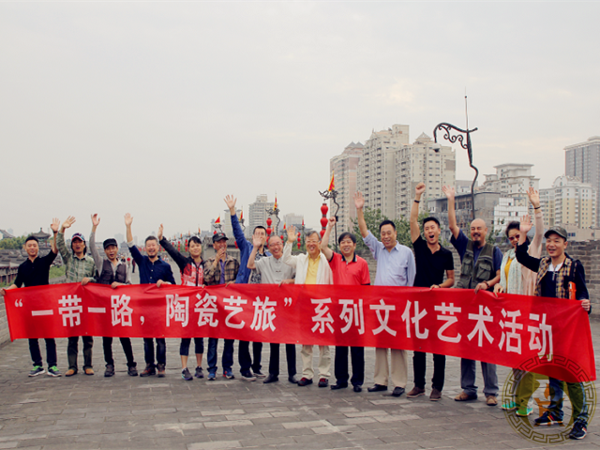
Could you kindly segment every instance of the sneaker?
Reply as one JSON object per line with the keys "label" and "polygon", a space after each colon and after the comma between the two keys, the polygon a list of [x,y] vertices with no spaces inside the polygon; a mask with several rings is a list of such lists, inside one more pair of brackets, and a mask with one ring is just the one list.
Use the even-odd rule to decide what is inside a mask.
{"label": "sneaker", "polygon": [[552,413],[548,411],[546,411],[542,416],[534,420],[535,425],[538,426],[549,426],[554,425],[556,424],[560,425],[564,424],[562,418],[558,418]]}
{"label": "sneaker", "polygon": [[158,364],[157,367],[157,377],[161,377],[159,378],[165,377],[165,364]]}
{"label": "sneaker", "polygon": [[207,379],[210,381],[215,381],[216,379],[216,372],[210,371],[209,371]]}
{"label": "sneaker", "polygon": [[248,370],[246,371],[241,372],[242,380],[245,381],[250,381],[248,382],[256,381],[257,378]]}
{"label": "sneaker", "polygon": [[318,383],[318,387],[320,388],[324,388],[328,386],[328,379],[326,378],[320,378],[320,379]]}
{"label": "sneaker", "polygon": [[313,380],[305,377],[304,377],[299,381],[297,382],[298,386],[305,386],[309,385],[313,383]]}
{"label": "sneaker", "polygon": [[187,368],[185,368],[181,373],[183,379],[187,381],[189,381],[193,380],[193,378],[191,374]]}
{"label": "sneaker", "polygon": [[34,366],[32,370],[30,371],[28,376],[31,377],[35,377],[37,376],[45,373],[45,371],[42,366]]}
{"label": "sneaker", "polygon": [[264,378],[267,376],[264,374],[259,370],[256,371],[253,371],[253,375],[257,378]]}
{"label": "sneaker", "polygon": [[430,396],[430,401],[440,401],[442,398],[442,393],[438,389],[434,388],[433,387]]}
{"label": "sneaker", "polygon": [[138,376],[138,372],[135,365],[128,367],[128,375],[133,377]]}
{"label": "sneaker", "polygon": [[145,377],[152,376],[156,374],[156,372],[155,368],[153,364],[148,364],[145,369],[141,372],[140,377]]}
{"label": "sneaker", "polygon": [[227,379],[233,379],[235,378],[233,373],[231,369],[225,369],[223,373],[223,377],[225,377]]}
{"label": "sneaker", "polygon": [[48,372],[47,375],[53,377],[61,377],[61,373],[60,372],[56,366],[53,366],[48,368]]}
{"label": "sneaker", "polygon": [[114,365],[110,364],[107,364],[106,367],[104,375],[104,377],[110,377],[114,376],[115,372],[114,369]]}
{"label": "sneaker", "polygon": [[512,400],[505,400],[502,405],[501,408],[502,410],[509,411],[517,410],[518,406],[515,401],[511,399]]}
{"label": "sneaker", "polygon": [[531,407],[519,407],[516,412],[516,416],[521,417],[526,417],[532,414],[533,410]]}
{"label": "sneaker", "polygon": [[200,366],[196,367],[194,377],[199,378],[199,379],[204,378],[203,370]]}
{"label": "sneaker", "polygon": [[425,389],[415,386],[407,395],[407,398],[416,398],[424,395],[425,393]]}
{"label": "sneaker", "polygon": [[574,424],[569,436],[570,439],[580,440],[584,438],[585,437],[587,433],[587,429],[585,424],[581,421],[576,421]]}

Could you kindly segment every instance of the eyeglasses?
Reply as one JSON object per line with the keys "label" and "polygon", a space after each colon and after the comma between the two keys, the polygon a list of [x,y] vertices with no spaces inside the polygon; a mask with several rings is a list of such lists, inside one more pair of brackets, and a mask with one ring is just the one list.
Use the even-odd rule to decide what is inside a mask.
{"label": "eyeglasses", "polygon": [[508,240],[512,242],[514,240],[518,240],[520,237],[520,235],[516,235],[514,236],[508,237]]}

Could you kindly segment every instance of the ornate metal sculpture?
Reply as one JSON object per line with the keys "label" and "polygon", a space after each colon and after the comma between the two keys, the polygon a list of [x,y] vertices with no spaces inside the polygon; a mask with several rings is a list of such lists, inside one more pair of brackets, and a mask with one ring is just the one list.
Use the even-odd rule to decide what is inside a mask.
{"label": "ornate metal sculpture", "polygon": [[[467,151],[469,160],[469,165],[475,172],[475,176],[472,183],[471,188],[472,214],[472,219],[475,220],[475,208],[474,187],[477,180],[479,171],[473,164],[473,158],[470,134],[471,133],[478,130],[478,128],[464,130],[448,123],[439,123],[434,129],[433,133],[435,142],[437,143],[437,130],[444,131],[443,139],[445,139],[452,143],[456,143],[458,141],[461,147]],[[450,130],[456,130],[460,134],[452,135]],[[466,135],[466,144],[465,140],[463,135]]]}
{"label": "ornate metal sculpture", "polygon": [[273,208],[272,209],[268,209],[264,210],[270,215],[268,216],[275,216],[277,220],[277,222],[274,228],[275,235],[278,231],[278,229],[280,222],[279,214],[280,210],[275,203]]}

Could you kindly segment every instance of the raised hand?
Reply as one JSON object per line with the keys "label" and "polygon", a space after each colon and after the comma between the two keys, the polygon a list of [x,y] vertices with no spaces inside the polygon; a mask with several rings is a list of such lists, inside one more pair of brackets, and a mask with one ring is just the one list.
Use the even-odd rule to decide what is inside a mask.
{"label": "raised hand", "polygon": [[534,208],[539,208],[540,204],[540,201],[539,192],[532,187],[531,186],[527,192],[529,199],[531,203]]}
{"label": "raised hand", "polygon": [[159,241],[162,240],[163,236],[163,224],[160,224],[158,228],[158,230],[157,237]]}
{"label": "raised hand", "polygon": [[53,232],[56,233],[57,233],[60,227],[60,220],[57,218],[53,218],[52,221],[51,226],[50,226]]}
{"label": "raised hand", "polygon": [[94,227],[96,227],[98,226],[100,222],[100,217],[99,219],[98,214],[93,214],[91,217],[92,223]]}
{"label": "raised hand", "polygon": [[521,218],[520,223],[520,229],[521,233],[527,234],[532,228],[533,224],[529,215],[526,215]]}
{"label": "raised hand", "polygon": [[227,195],[224,199],[230,211],[231,215],[234,215],[235,213],[235,207],[237,199],[231,195]]}
{"label": "raised hand", "polygon": [[415,193],[417,197],[421,197],[421,195],[425,192],[426,188],[425,184],[423,182],[419,182],[415,188]]}
{"label": "raised hand", "polygon": [[126,227],[127,226],[131,226],[131,225],[133,221],[133,217],[130,213],[126,213],[124,217]]}
{"label": "raised hand", "polygon": [[76,220],[74,216],[68,216],[68,218],[62,223],[61,228],[63,231],[68,228],[72,226],[73,222],[74,224]]}
{"label": "raised hand", "polygon": [[355,207],[358,209],[363,209],[365,202],[363,195],[360,191],[357,191],[354,195],[354,196]]}
{"label": "raised hand", "polygon": [[264,246],[264,239],[262,236],[254,235],[253,238],[253,244],[254,248],[260,248],[263,244]]}
{"label": "raised hand", "polygon": [[442,190],[448,199],[449,200],[451,200],[455,198],[455,188],[452,186],[444,186],[443,185]]}
{"label": "raised hand", "polygon": [[294,242],[296,239],[296,227],[293,225],[287,228],[288,243],[289,242]]}
{"label": "raised hand", "polygon": [[335,225],[337,221],[334,215],[328,219],[328,226],[329,228],[333,228]]}

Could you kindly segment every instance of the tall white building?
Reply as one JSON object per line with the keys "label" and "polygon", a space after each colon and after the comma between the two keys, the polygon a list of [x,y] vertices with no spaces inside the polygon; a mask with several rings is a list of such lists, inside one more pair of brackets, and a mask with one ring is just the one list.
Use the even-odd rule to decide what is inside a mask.
{"label": "tall white building", "polygon": [[[225,209],[220,216],[221,220],[222,230],[230,240],[231,244],[235,239],[231,223],[231,215],[229,209]],[[236,209],[236,213],[239,219],[242,210],[240,209]]]}
{"label": "tall white building", "polygon": [[[565,174],[569,177],[577,177],[584,183],[589,183],[598,192],[600,192],[600,136],[592,136],[585,142],[565,147]],[[600,208],[596,208],[596,223],[600,225]]]}
{"label": "tall white building", "polygon": [[579,228],[595,228],[597,225],[597,190],[588,183],[582,183],[579,178],[562,175],[554,181],[552,188],[548,189],[544,189],[540,190],[541,205],[543,209],[544,215],[545,226],[571,226]]}
{"label": "tall white building", "polygon": [[[354,194],[357,190],[357,179],[359,162],[362,155],[364,146],[360,143],[351,142],[340,155],[334,156],[330,161],[330,171],[334,174],[335,186],[335,190],[338,192],[337,201],[339,208],[337,215],[338,219],[338,232],[350,231],[353,227],[352,220],[356,218],[356,209],[354,203]],[[331,214],[335,213],[336,207],[335,202],[331,201],[329,206]]]}
{"label": "tall white building", "polygon": [[394,215],[390,217],[409,219],[416,185],[421,182],[426,183],[426,189],[419,207],[420,212],[428,211],[427,200],[431,198],[437,198],[443,195],[441,186],[448,185],[453,186],[455,182],[455,153],[451,147],[437,144],[423,132],[413,144],[403,146],[396,150],[395,167],[396,202]]}
{"label": "tall white building", "polygon": [[524,215],[528,214],[528,210],[527,206],[519,205],[514,198],[508,197],[500,197],[498,203],[494,208],[493,222],[492,224],[495,230],[500,230],[504,231],[509,222],[515,221],[519,221]]}
{"label": "tall white building", "polygon": [[363,193],[365,200],[365,206],[374,209],[380,209],[383,215],[392,218],[396,216],[396,151],[409,143],[409,126],[396,124],[387,130],[373,131],[370,137],[365,143],[358,167],[358,189]]}
{"label": "tall white building", "polygon": [[481,190],[493,192],[499,192],[505,197],[510,197],[515,199],[520,206],[528,206],[528,199],[527,192],[530,186],[535,189],[539,189],[539,179],[531,174],[532,164],[516,164],[508,163],[495,166],[496,174],[485,174],[486,179],[482,186]]}
{"label": "tall white building", "polygon": [[[269,202],[266,194],[257,195],[256,201],[250,204],[247,220],[245,221],[246,225],[245,234],[247,238],[251,238],[254,228],[257,226],[263,226],[267,228],[266,220],[269,216],[266,210],[272,210],[274,206],[274,202]],[[273,221],[272,225],[273,229],[276,225],[276,220],[274,216],[270,216]]]}

